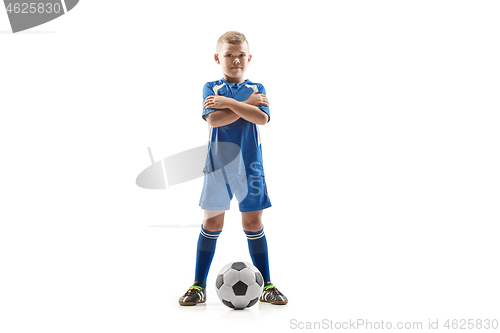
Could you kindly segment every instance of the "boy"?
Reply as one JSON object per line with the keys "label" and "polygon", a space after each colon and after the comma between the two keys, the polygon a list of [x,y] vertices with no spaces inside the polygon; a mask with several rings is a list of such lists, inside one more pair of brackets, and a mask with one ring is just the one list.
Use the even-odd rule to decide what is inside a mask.
{"label": "boy", "polygon": [[267,244],[261,220],[263,209],[271,207],[265,182],[259,133],[257,125],[265,125],[270,119],[269,105],[264,88],[261,84],[244,80],[243,76],[252,57],[249,53],[249,45],[244,35],[233,30],[221,35],[217,43],[217,52],[214,56],[216,63],[220,65],[223,73],[223,79],[206,83],[203,90],[204,107],[202,116],[209,126],[210,135],[206,166],[204,170],[205,175],[204,184],[199,204],[204,211],[204,219],[197,246],[195,282],[179,300],[180,305],[193,305],[206,302],[206,279],[214,255],[217,239],[223,228],[224,212],[229,209],[233,193],[237,197],[242,215],[242,226],[247,237],[250,255],[254,264],[262,273],[265,283],[260,301],[282,305],[287,304],[288,300],[270,281]]}

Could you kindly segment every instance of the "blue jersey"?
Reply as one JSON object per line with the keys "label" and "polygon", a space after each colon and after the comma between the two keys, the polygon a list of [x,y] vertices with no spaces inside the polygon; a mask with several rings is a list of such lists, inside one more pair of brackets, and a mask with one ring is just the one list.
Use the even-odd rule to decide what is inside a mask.
{"label": "blue jersey", "polygon": [[[207,158],[204,173],[214,172],[222,166],[224,173],[234,175],[241,175],[264,176],[262,153],[259,130],[258,125],[250,122],[242,118],[240,118],[232,123],[227,125],[213,128],[209,126],[209,142]],[[254,91],[260,94],[266,94],[264,86],[259,83],[253,83],[249,80],[239,84],[234,83],[230,83],[223,79],[206,83],[203,89],[203,103],[208,96],[217,94],[218,95],[234,99],[241,102],[247,100]],[[206,115],[218,110],[203,108],[202,116],[204,120]],[[258,107],[263,111],[270,117],[270,112],[269,107],[263,106]]]}

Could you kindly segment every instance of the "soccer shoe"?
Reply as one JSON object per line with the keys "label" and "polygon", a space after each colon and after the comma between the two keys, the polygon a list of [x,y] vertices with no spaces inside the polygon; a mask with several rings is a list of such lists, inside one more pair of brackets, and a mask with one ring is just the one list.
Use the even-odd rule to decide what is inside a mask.
{"label": "soccer shoe", "polygon": [[284,305],[288,303],[286,296],[284,296],[271,282],[267,282],[264,286],[264,290],[259,300],[262,302],[266,302],[277,305]]}
{"label": "soccer shoe", "polygon": [[199,303],[204,303],[206,300],[206,290],[205,288],[200,286],[200,284],[197,280],[179,300],[179,304],[182,306],[190,306],[195,305]]}

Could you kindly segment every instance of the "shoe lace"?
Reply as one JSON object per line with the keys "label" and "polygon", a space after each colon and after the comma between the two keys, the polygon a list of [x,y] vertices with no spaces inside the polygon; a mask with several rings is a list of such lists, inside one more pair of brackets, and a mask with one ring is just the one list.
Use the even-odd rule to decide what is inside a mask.
{"label": "shoe lace", "polygon": [[198,286],[191,286],[186,293],[185,296],[189,296],[197,292],[202,290],[202,287]]}
{"label": "shoe lace", "polygon": [[284,295],[273,285],[269,285],[264,288],[265,290],[278,295]]}

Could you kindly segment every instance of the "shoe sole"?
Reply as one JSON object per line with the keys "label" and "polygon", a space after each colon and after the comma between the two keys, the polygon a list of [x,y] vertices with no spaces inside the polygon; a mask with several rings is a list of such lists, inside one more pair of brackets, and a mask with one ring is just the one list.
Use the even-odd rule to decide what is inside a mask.
{"label": "shoe sole", "polygon": [[289,302],[283,301],[279,301],[269,302],[265,300],[261,299],[259,299],[260,302],[271,303],[269,304],[278,305],[285,305]]}
{"label": "shoe sole", "polygon": [[207,301],[205,300],[198,302],[179,302],[179,305],[184,306],[192,306],[196,305],[200,303],[204,303]]}

